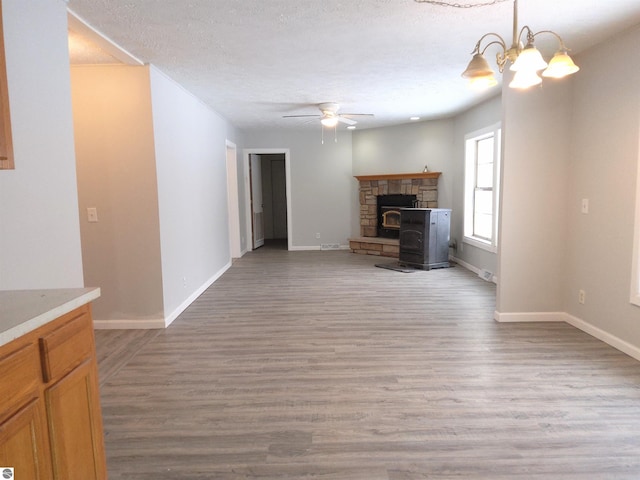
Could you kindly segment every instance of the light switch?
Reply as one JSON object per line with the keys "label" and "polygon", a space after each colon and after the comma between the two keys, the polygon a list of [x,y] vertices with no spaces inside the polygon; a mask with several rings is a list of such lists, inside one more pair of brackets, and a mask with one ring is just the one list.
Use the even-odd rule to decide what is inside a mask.
{"label": "light switch", "polygon": [[88,206],[87,211],[88,222],[93,223],[99,222],[98,221],[97,209],[94,207],[89,207]]}
{"label": "light switch", "polygon": [[585,198],[583,198],[581,204],[581,212],[584,214],[588,214],[589,212],[589,200]]}

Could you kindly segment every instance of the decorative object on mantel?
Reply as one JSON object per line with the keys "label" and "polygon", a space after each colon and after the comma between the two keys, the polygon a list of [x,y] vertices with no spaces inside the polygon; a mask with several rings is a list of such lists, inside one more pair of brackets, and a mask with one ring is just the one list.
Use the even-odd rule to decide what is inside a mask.
{"label": "decorative object on mantel", "polygon": [[[493,45],[498,45],[503,50],[496,55],[496,61],[501,74],[507,62],[511,63],[510,70],[516,72],[513,79],[509,84],[510,88],[525,89],[541,83],[542,79],[537,73],[543,69],[542,76],[549,78],[561,78],[576,73],[579,69],[568,54],[568,50],[560,36],[551,30],[543,30],[535,33],[526,25],[518,32],[518,0],[514,0],[512,44],[508,48],[507,43],[499,34],[491,32],[483,35],[477,43],[472,53],[473,57],[462,76],[470,80],[472,86],[482,88],[492,87],[497,84],[494,74],[484,55],[487,48]],[[555,37],[559,43],[558,50],[548,64],[540,53],[534,46],[535,37],[542,34],[549,34]],[[492,2],[460,4],[434,0],[414,0],[419,3],[427,3],[460,8],[467,8],[480,7],[500,3],[507,0],[493,0]],[[487,38],[491,39],[481,50],[481,44]],[[521,40],[526,32],[526,42],[524,48]]]}

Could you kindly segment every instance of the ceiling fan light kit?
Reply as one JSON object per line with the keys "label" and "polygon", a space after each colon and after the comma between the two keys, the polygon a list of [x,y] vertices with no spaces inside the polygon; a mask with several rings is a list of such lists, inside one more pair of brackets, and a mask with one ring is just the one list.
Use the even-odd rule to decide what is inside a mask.
{"label": "ceiling fan light kit", "polygon": [[[487,48],[493,45],[498,45],[502,50],[496,56],[496,61],[501,74],[507,62],[511,63],[510,70],[516,72],[513,79],[509,84],[510,88],[525,89],[543,82],[538,72],[542,71],[542,77],[561,78],[576,73],[579,69],[568,54],[568,50],[560,36],[551,30],[545,30],[534,33],[527,25],[518,31],[518,0],[513,0],[514,4],[513,15],[513,36],[511,46],[507,47],[507,43],[499,34],[491,32],[483,35],[477,43],[472,53],[473,57],[462,76],[470,81],[471,86],[475,88],[488,88],[498,83],[491,68],[484,55]],[[549,34],[555,37],[559,43],[559,49],[549,63],[545,61],[540,53],[534,46],[535,37],[542,34]],[[416,2],[461,8],[481,7],[501,3],[506,0],[496,0],[486,3],[467,4],[447,3],[443,1],[431,0],[415,0]],[[526,33],[526,46],[523,47],[522,38]],[[482,49],[482,42],[487,40],[486,44]]]}
{"label": "ceiling fan light kit", "polygon": [[333,116],[329,116],[327,117],[322,117],[320,121],[323,126],[331,128],[335,127],[338,123],[338,118]]}

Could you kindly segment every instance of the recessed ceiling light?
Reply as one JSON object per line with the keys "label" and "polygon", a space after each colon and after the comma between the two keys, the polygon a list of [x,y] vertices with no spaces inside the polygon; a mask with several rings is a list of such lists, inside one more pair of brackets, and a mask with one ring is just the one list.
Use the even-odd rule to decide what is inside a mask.
{"label": "recessed ceiling light", "polygon": [[410,117],[411,122],[412,121],[415,121],[420,120],[420,117],[418,116],[414,116]]}
{"label": "recessed ceiling light", "polygon": [[352,126],[348,126],[347,129],[353,130],[356,129],[356,126],[350,125]]}

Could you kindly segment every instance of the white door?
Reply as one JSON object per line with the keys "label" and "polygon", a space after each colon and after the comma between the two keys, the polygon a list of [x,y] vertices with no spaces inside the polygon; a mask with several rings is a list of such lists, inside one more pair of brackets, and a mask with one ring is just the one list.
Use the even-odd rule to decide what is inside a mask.
{"label": "white door", "polygon": [[254,249],[264,245],[264,220],[263,205],[262,184],[261,159],[259,155],[251,154],[250,159],[251,204],[252,216],[253,247]]}

